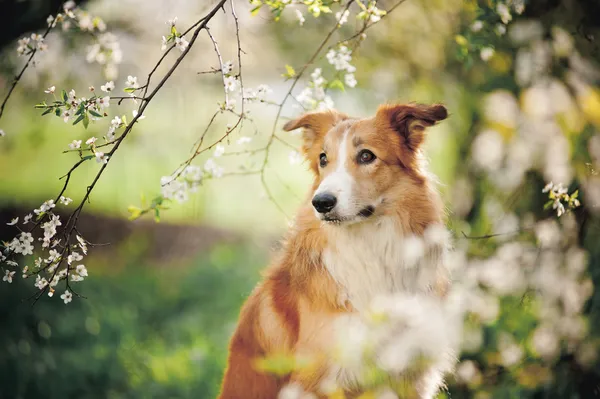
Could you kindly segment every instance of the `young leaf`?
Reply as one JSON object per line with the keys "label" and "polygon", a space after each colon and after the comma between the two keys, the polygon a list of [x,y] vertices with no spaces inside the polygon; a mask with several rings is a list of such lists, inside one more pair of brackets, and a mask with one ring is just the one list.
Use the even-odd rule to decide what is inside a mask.
{"label": "young leaf", "polygon": [[332,81],[331,81],[328,86],[332,89],[338,89],[342,91],[345,91],[345,87],[343,82],[341,80],[337,79]]}
{"label": "young leaf", "polygon": [[102,117],[102,115],[97,112],[93,110],[89,110],[89,113],[94,116],[97,117]]}
{"label": "young leaf", "polygon": [[75,125],[82,121],[84,119],[84,115],[82,114],[80,114],[77,119],[73,122],[73,125]]}
{"label": "young leaf", "polygon": [[87,129],[89,124],[89,117],[87,113],[84,114],[83,122],[84,128]]}
{"label": "young leaf", "polygon": [[64,102],[67,102],[68,100],[68,96],[66,91],[64,90],[61,91],[61,95],[62,97]]}
{"label": "young leaf", "polygon": [[255,7],[251,10],[251,15],[253,16],[257,15],[262,6],[262,5],[262,4]]}
{"label": "young leaf", "polygon": [[293,78],[296,74],[296,73],[295,69],[291,66],[287,64],[285,65],[286,71],[286,73],[281,75],[284,77],[289,78]]}

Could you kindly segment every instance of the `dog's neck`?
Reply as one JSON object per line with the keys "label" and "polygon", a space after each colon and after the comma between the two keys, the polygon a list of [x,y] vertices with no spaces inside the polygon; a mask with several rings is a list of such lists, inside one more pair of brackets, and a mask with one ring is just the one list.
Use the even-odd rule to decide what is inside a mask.
{"label": "dog's neck", "polygon": [[339,300],[342,305],[348,301],[354,309],[362,313],[367,312],[373,299],[378,296],[403,292],[409,293],[430,291],[435,282],[435,276],[438,265],[427,262],[428,264],[409,265],[406,260],[406,245],[410,245],[410,240],[406,240],[407,235],[395,217],[385,216],[372,221],[347,226],[341,225],[326,225],[322,227],[327,237],[327,244],[322,253],[322,263],[339,287],[341,296]]}

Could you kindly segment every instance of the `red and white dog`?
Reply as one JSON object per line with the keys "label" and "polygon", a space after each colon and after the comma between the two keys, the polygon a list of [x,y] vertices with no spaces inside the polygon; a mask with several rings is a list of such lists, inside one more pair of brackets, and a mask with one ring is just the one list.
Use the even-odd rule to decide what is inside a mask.
{"label": "red and white dog", "polygon": [[[448,117],[443,105],[381,105],[374,117],[363,119],[353,118],[336,111],[311,112],[283,126],[286,131],[303,128],[303,150],[315,177],[309,200],[300,210],[282,250],[241,310],[239,324],[231,340],[228,363],[219,397],[223,399],[275,399],[280,389],[288,383],[295,383],[306,391],[322,397],[320,388],[324,380],[332,377],[349,398],[364,391],[359,375],[336,366],[331,362],[342,319],[364,315],[375,297],[388,294],[421,293],[443,301],[449,286],[449,278],[440,256],[430,256],[430,261],[416,266],[422,273],[405,265],[405,237],[422,236],[430,225],[443,225],[444,206],[425,167],[420,148],[424,141],[426,128]],[[283,378],[257,371],[256,360],[276,353],[313,359],[313,365],[308,372],[297,371]],[[431,398],[439,388],[444,370],[429,370],[413,377],[415,397]]]}

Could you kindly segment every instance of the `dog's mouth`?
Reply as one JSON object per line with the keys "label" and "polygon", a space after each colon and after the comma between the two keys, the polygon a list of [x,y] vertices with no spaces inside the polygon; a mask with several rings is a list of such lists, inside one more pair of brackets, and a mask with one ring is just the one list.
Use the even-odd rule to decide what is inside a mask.
{"label": "dog's mouth", "polygon": [[345,222],[358,222],[358,221],[370,218],[375,213],[375,209],[373,206],[369,205],[360,210],[356,215],[352,216],[342,216],[332,213],[325,214],[321,215],[321,220],[328,223],[335,224],[341,224]]}

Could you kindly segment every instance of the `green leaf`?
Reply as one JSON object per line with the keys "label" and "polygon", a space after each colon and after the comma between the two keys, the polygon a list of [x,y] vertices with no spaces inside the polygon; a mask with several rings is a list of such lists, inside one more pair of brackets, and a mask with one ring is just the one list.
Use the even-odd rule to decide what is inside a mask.
{"label": "green leaf", "polygon": [[83,124],[85,129],[87,129],[89,125],[89,117],[87,113],[84,115]]}
{"label": "green leaf", "polygon": [[95,158],[95,155],[90,155],[82,157],[82,159],[87,161],[88,160],[93,159],[91,158]]}
{"label": "green leaf", "polygon": [[84,119],[84,115],[82,114],[80,115],[79,115],[77,119],[73,122],[73,125],[75,125],[82,121]]}
{"label": "green leaf", "polygon": [[129,206],[128,209],[129,214],[130,212],[129,220],[134,220],[140,217],[142,213],[142,211],[140,208],[133,206]]}
{"label": "green leaf", "polygon": [[103,115],[102,115],[97,112],[93,110],[89,110],[89,113],[94,116],[97,117],[103,117]]}
{"label": "green leaf", "polygon": [[154,211],[154,219],[156,223],[160,222],[160,212],[159,208],[155,208]]}
{"label": "green leaf", "polygon": [[36,103],[35,108],[39,108],[38,109],[42,108],[46,108],[47,106],[46,102],[42,102],[44,103],[37,104]]}
{"label": "green leaf", "polygon": [[81,103],[78,108],[75,114],[76,115],[80,115],[84,113],[85,109],[85,105],[82,103]]}
{"label": "green leaf", "polygon": [[61,112],[60,108],[56,108],[55,111],[55,115],[59,117],[61,116]]}
{"label": "green leaf", "polygon": [[67,102],[68,100],[68,96],[66,91],[64,90],[61,91],[61,95],[62,97],[64,102]]}
{"label": "green leaf", "polygon": [[42,116],[48,114],[52,112],[54,110],[51,108],[49,108],[45,110],[42,114]]}
{"label": "green leaf", "polygon": [[549,202],[545,202],[547,203],[545,204],[543,209],[546,210],[550,209],[552,206],[554,202],[555,201],[547,201]]}
{"label": "green leaf", "polygon": [[136,89],[131,87],[128,87],[123,89],[125,91],[123,92],[130,93],[134,93]]}
{"label": "green leaf", "polygon": [[287,64],[285,65],[286,71],[286,73],[281,76],[288,78],[293,78],[296,74],[296,73],[295,69],[291,66]]}
{"label": "green leaf", "polygon": [[252,16],[256,16],[261,8],[262,7],[262,3],[261,5],[259,5],[255,7],[251,10],[251,14]]}
{"label": "green leaf", "polygon": [[579,191],[577,190],[571,194],[570,197],[572,199],[577,199],[578,197]]}
{"label": "green leaf", "polygon": [[341,80],[337,79],[332,81],[328,84],[328,86],[329,88],[334,89],[338,89],[342,91],[345,91],[345,87],[343,82]]}

